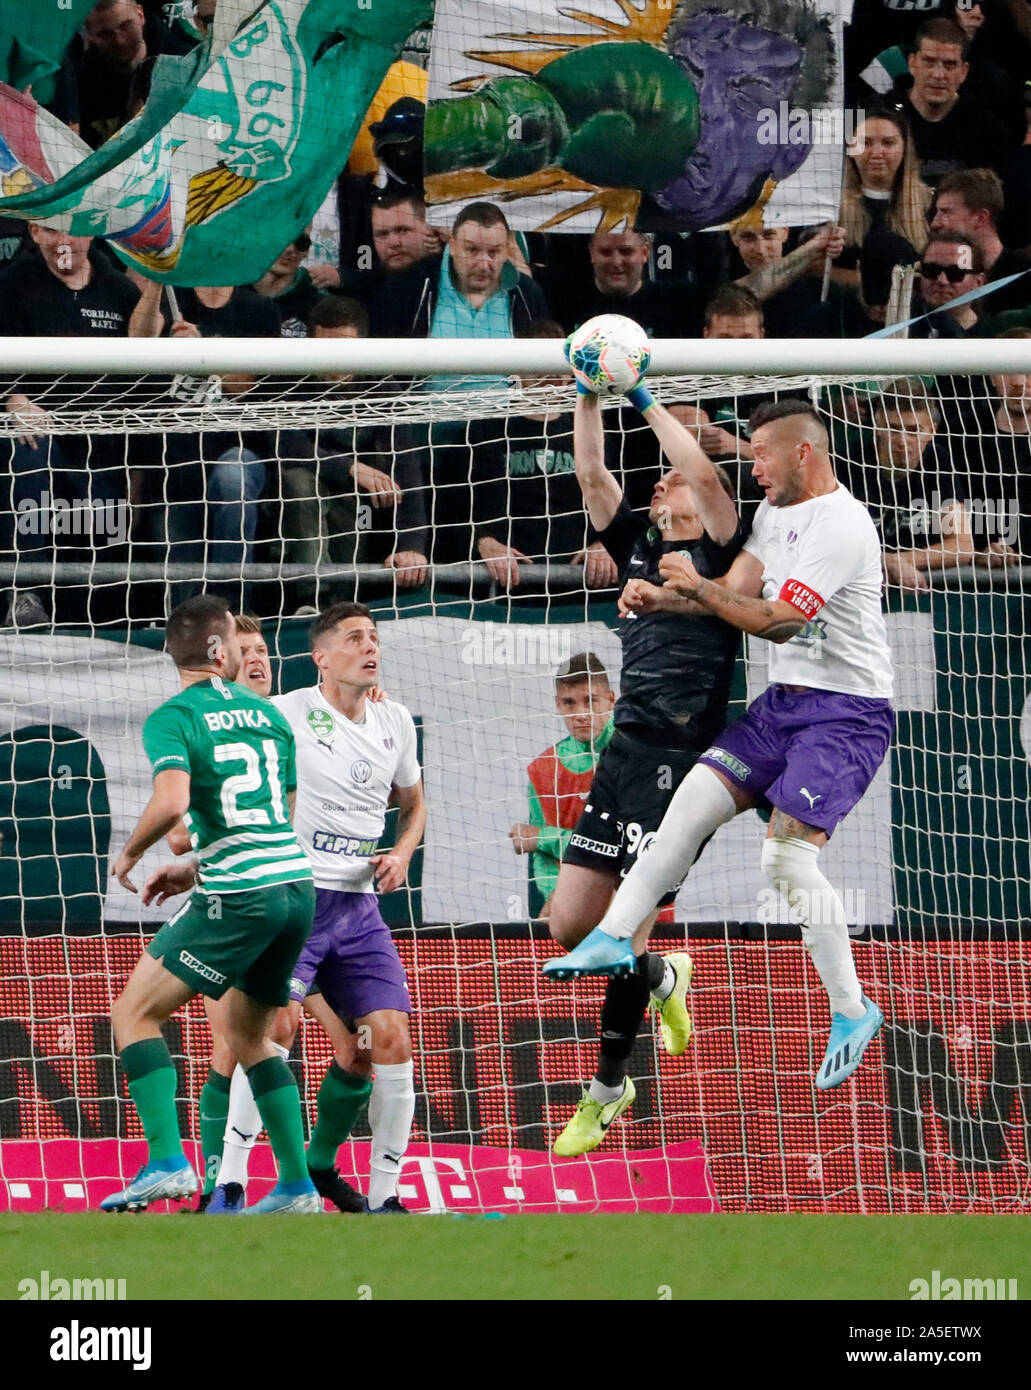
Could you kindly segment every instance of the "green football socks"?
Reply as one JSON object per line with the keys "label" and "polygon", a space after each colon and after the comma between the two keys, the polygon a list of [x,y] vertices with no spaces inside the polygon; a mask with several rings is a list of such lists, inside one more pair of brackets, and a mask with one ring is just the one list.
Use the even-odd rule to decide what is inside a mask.
{"label": "green football socks", "polygon": [[278,1164],[280,1182],[310,1182],[305,1159],[303,1126],[297,1084],[287,1063],[279,1055],[262,1060],[247,1070],[247,1079]]}
{"label": "green football socks", "polygon": [[225,1130],[228,1117],[230,1096],[231,1079],[209,1068],[207,1079],[199,1097],[199,1119],[200,1139],[204,1165],[204,1193],[210,1193],[215,1186],[222,1154]]}
{"label": "green football socks", "polygon": [[177,1076],[166,1042],[161,1037],[130,1044],[121,1052],[121,1062],[128,1080],[128,1090],[137,1110],[148,1145],[149,1161],[167,1160],[183,1155],[175,1103]]}
{"label": "green football socks", "polygon": [[321,1085],[317,1101],[317,1121],[307,1150],[307,1168],[316,1171],[335,1167],[337,1152],[369,1101],[372,1089],[371,1082],[366,1078],[344,1071],[334,1059],[330,1064]]}

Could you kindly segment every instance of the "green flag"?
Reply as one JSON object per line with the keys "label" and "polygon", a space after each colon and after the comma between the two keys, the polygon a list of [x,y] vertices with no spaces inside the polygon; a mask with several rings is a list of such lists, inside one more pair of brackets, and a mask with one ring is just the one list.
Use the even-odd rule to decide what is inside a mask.
{"label": "green flag", "polygon": [[47,0],[4,0],[0,9],[0,81],[19,90],[31,86],[37,101],[49,100],[53,86],[52,77],[59,68],[65,49],[97,0]]}
{"label": "green flag", "polygon": [[[55,169],[65,171],[58,177],[8,202],[0,202],[0,211],[31,220],[44,220],[76,208],[88,186],[100,187],[98,181],[143,149],[184,109],[202,78],[263,0],[220,0],[206,36],[198,35],[198,46],[186,55],[160,55],[153,68],[147,100],[142,111],[95,151],[87,151],[85,158],[57,133],[57,150],[53,133],[48,143],[55,156]],[[56,131],[56,126],[42,112],[38,118],[39,127]],[[4,132],[4,116],[0,107],[0,139]]]}
{"label": "green flag", "polygon": [[[312,217],[345,164],[368,105],[409,34],[431,17],[432,4],[425,0],[266,0],[204,73],[183,108],[141,148],[82,189],[53,200],[44,189],[0,201],[0,212],[32,217],[73,234],[106,236],[124,260],[154,280],[181,285],[232,285],[255,281]],[[51,159],[49,166],[69,169],[76,161]]]}

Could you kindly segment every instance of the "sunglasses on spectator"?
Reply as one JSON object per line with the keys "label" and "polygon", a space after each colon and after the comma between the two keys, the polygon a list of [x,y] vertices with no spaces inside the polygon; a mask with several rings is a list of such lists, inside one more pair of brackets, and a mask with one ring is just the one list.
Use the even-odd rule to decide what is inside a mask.
{"label": "sunglasses on spectator", "polygon": [[945,274],[949,283],[954,285],[959,283],[969,274],[974,272],[955,265],[925,261],[920,264],[920,273],[925,279],[936,280],[941,274]]}

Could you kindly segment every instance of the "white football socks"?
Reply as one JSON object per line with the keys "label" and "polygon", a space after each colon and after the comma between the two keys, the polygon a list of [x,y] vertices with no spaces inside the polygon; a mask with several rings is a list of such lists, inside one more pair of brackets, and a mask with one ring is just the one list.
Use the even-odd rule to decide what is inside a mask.
{"label": "white football socks", "polygon": [[[217,1178],[217,1186],[234,1182],[246,1187],[250,1154],[263,1127],[262,1121],[243,1067],[236,1065],[231,1080],[229,1108],[223,1144],[223,1150]],[[272,1043],[285,1062],[289,1056],[288,1049],[279,1044]]]}
{"label": "white football socks", "polygon": [[801,921],[803,943],[829,996],[831,1012],[855,1019],[863,1016],[862,990],[855,970],[844,907],[839,895],[823,875],[818,864],[819,847],[803,840],[789,837],[771,837],[764,841],[761,860],[763,870]]}
{"label": "white football socks", "polygon": [[396,1194],[400,1170],[400,1162],[407,1150],[415,1108],[414,1065],[412,1060],[396,1064],[374,1064],[373,1088],[368,1111],[372,1137],[368,1202],[370,1209],[377,1209]]}
{"label": "white football socks", "polygon": [[591,1098],[604,1106],[620,1099],[624,1093],[626,1085],[625,1077],[617,1086],[607,1086],[594,1077],[589,1084],[588,1091]]}
{"label": "white football socks", "polygon": [[599,924],[599,929],[616,939],[629,939],[666,893],[677,887],[686,875],[705,839],[722,825],[733,819],[737,809],[729,790],[709,767],[699,764],[690,770],[678,788],[650,847],[638,857]]}
{"label": "white football socks", "polygon": [[665,1001],[672,993],[676,985],[676,971],[666,957],[661,957],[663,964],[663,978],[650,992],[652,999],[661,1002]]}

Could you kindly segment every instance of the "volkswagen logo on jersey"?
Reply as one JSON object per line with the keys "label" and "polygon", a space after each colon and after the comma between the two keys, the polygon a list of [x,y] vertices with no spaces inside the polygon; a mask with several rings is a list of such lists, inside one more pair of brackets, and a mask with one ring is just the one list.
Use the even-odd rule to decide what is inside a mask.
{"label": "volkswagen logo on jersey", "polygon": [[358,785],[363,785],[371,780],[372,772],[372,768],[369,762],[362,760],[358,760],[351,764],[350,774],[352,781]]}

